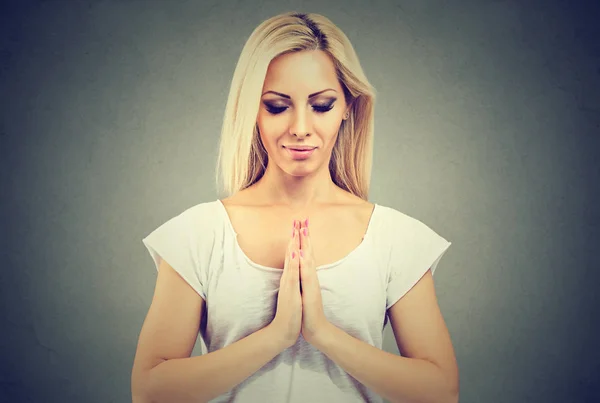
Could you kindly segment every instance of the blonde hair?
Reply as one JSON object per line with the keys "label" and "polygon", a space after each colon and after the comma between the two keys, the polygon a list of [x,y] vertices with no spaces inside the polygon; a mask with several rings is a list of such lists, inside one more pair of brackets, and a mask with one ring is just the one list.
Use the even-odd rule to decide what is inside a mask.
{"label": "blonde hair", "polygon": [[253,31],[243,48],[234,73],[225,110],[217,161],[217,189],[223,190],[229,195],[246,188],[258,181],[265,172],[268,156],[260,138],[256,121],[260,103],[260,97],[269,64],[275,57],[288,53],[306,50],[321,50],[328,54],[333,62],[348,105],[352,105],[349,118],[342,121],[329,163],[329,168],[333,182],[338,186],[367,201],[372,164],[373,131],[375,91],[366,78],[354,49],[345,34],[326,17],[316,14],[305,14],[288,12],[273,17],[263,22]]}

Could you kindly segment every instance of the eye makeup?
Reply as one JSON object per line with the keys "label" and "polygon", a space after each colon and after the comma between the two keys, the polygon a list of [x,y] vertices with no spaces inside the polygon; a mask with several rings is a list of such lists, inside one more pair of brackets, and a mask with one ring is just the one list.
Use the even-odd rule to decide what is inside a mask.
{"label": "eye makeup", "polygon": [[[324,113],[329,111],[333,109],[333,105],[338,98],[332,98],[327,102],[321,102],[312,104],[313,110],[317,113]],[[283,105],[269,101],[264,100],[263,103],[269,113],[274,115],[279,114],[285,111],[288,107],[287,105]]]}

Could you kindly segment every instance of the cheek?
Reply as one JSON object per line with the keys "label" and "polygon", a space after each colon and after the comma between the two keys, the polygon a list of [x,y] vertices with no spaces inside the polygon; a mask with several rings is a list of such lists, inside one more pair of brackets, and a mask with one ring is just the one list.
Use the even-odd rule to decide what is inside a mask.
{"label": "cheek", "polygon": [[267,137],[271,137],[276,134],[282,132],[286,127],[286,120],[270,115],[265,111],[261,111],[258,115],[257,119],[257,123],[260,131],[266,135]]}
{"label": "cheek", "polygon": [[[288,132],[289,128],[289,120],[284,116],[274,116],[267,114],[269,113],[261,109],[257,117],[257,124],[265,147],[276,147],[277,139]],[[320,116],[315,116],[311,123],[313,136],[318,136],[324,143],[335,142],[339,128],[341,124],[341,117],[336,114],[327,114]]]}
{"label": "cheek", "polygon": [[327,119],[323,119],[320,123],[317,128],[317,133],[321,134],[323,138],[323,141],[332,143],[331,146],[335,142],[340,126],[340,121],[336,117],[332,117]]}
{"label": "cheek", "polygon": [[257,117],[257,124],[261,139],[266,148],[269,149],[270,143],[271,133],[273,133],[273,127],[269,119],[265,117],[261,112]]}
{"label": "cheek", "polygon": [[267,133],[261,130],[260,133],[260,138],[262,142],[263,146],[266,150],[268,154],[272,154],[277,147],[276,140],[274,137],[267,132]]}

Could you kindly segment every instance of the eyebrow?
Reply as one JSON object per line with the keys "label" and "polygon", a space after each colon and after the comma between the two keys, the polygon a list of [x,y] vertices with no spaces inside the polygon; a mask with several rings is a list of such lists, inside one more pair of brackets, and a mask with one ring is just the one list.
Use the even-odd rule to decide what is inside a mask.
{"label": "eyebrow", "polygon": [[[292,98],[288,95],[274,91],[268,91],[264,93],[263,92],[262,96],[267,95],[265,94],[271,93],[287,99],[291,99]],[[327,91],[331,91],[338,92],[333,89],[330,88],[323,90],[309,95],[308,98],[309,99],[321,94]]]}

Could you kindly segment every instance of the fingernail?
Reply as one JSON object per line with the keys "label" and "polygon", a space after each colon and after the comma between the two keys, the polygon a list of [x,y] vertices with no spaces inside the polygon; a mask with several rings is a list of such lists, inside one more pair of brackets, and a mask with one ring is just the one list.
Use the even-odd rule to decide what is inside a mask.
{"label": "fingernail", "polygon": [[304,236],[307,236],[307,228],[304,228],[303,230]]}
{"label": "fingernail", "polygon": [[293,260],[295,257],[295,252],[294,253],[293,251],[291,256]]}
{"label": "fingernail", "polygon": [[302,257],[303,259],[304,255],[302,250],[301,250],[299,251],[300,257]]}
{"label": "fingernail", "polygon": [[295,227],[292,231],[292,238],[294,238],[296,230],[295,231]]}
{"label": "fingernail", "polygon": [[309,219],[307,218],[305,221],[304,225],[306,226],[304,227],[307,227],[309,223]]}

